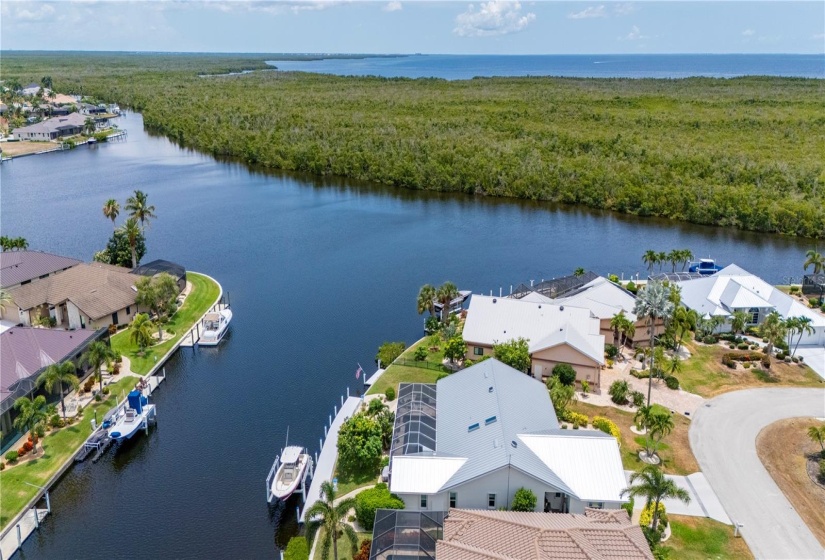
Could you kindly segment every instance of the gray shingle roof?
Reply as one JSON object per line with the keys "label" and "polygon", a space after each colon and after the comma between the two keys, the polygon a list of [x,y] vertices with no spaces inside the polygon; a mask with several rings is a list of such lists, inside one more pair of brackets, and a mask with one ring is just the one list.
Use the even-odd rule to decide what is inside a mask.
{"label": "gray shingle roof", "polygon": [[15,285],[27,280],[31,280],[46,274],[50,274],[81,263],[82,261],[66,257],[38,251],[9,251],[0,253],[0,286],[5,287]]}

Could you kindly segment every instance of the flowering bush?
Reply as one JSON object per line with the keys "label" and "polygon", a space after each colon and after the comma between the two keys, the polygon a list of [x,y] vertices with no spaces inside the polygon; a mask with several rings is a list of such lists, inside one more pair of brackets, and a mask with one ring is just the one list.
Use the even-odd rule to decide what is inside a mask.
{"label": "flowering bush", "polygon": [[595,416],[592,421],[594,428],[598,429],[615,437],[621,445],[621,432],[614,422],[607,418]]}

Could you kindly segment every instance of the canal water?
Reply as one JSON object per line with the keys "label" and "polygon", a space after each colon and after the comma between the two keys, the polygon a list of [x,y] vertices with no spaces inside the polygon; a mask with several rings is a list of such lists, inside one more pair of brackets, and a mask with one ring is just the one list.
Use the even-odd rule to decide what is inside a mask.
{"label": "canal water", "polygon": [[252,170],[236,163],[220,162],[144,132],[141,115],[129,114],[118,123],[129,132],[127,141],[17,159],[2,166],[0,212],[2,235],[25,237],[32,248],[89,260],[106,243],[113,226],[100,211],[107,198],[125,199],[135,189],[146,191],[158,217],[148,226],[146,261],[163,257],[219,279],[231,298],[234,316],[229,337],[218,349],[182,349],[166,364],[168,379],[154,396],[160,423],[149,437],[141,436],[118,454],[73,468],[52,491],[53,514],[22,549],[26,559],[93,558],[272,558],[294,528],[294,502],[283,513],[284,531],[266,506],[264,478],[289,429],[290,442],[316,448],[329,413],[347,387],[359,388],[354,375],[358,362],[371,372],[376,349],[384,341],[403,340],[410,344],[422,334],[422,321],[414,309],[419,286],[452,279],[460,288],[484,292],[568,274],[578,267],[626,275],[645,272],[640,255],[647,249],[687,248],[724,264],[733,261],[774,283],[801,272],[801,263],[812,242],[534,203],[418,192],[350,182]]}

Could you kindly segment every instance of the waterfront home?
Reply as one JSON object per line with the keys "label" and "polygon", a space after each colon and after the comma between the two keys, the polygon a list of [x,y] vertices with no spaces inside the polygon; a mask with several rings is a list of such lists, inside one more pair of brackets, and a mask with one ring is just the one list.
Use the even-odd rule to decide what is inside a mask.
{"label": "waterfront home", "polygon": [[583,513],[585,508],[617,509],[628,500],[620,495],[626,484],[617,439],[600,431],[560,429],[548,392],[540,382],[494,359],[490,359],[441,379],[437,384],[401,384],[390,455],[390,490],[403,500],[407,509],[417,511],[445,511],[450,508],[490,509],[509,508],[516,490],[523,487],[537,495],[537,511]]}
{"label": "waterfront home", "polygon": [[376,513],[370,552],[371,560],[389,560],[402,557],[419,558],[435,558],[439,560],[480,560],[501,559],[538,560],[604,560],[608,558],[628,560],[652,560],[653,556],[640,526],[633,523],[625,510],[597,510],[587,508],[583,514],[519,512],[461,509],[433,512],[416,512],[380,509]]}
{"label": "waterfront home", "polygon": [[[69,331],[26,327],[13,327],[0,333],[0,431],[8,435],[16,432],[12,425],[16,412],[13,408],[15,400],[24,396],[30,396],[35,390],[35,384],[38,377],[49,365],[71,360],[77,365],[86,347],[95,340],[105,340],[108,335],[106,329]],[[83,377],[83,373],[79,370],[78,377]]]}
{"label": "waterfront home", "polygon": [[554,366],[561,363],[570,364],[576,371],[578,381],[588,381],[594,389],[600,387],[600,373],[604,358],[605,337],[600,332],[600,320],[587,308],[570,305],[557,305],[541,294],[535,293],[519,299],[472,295],[462,336],[467,344],[467,357],[474,360],[486,355],[493,355],[493,345],[520,338],[527,339],[531,362],[531,374],[538,379],[549,377]]}
{"label": "waterfront home", "polygon": [[18,309],[19,321],[25,325],[32,325],[37,317],[53,317],[58,327],[74,329],[98,328],[130,322],[138,311],[135,301],[137,294],[135,283],[139,276],[126,268],[96,262],[78,264],[62,272],[28,284],[15,287],[7,290]]}
{"label": "waterfront home", "polygon": [[[48,253],[36,251],[6,251],[0,253],[0,286],[4,291],[19,286],[35,283],[81,263],[82,261]],[[0,319],[15,324],[22,323],[19,309],[12,297],[12,302],[0,309]]]}
{"label": "waterfront home", "polygon": [[776,310],[783,318],[794,317],[808,317],[813,333],[803,332],[800,344],[804,346],[825,346],[825,316],[811,309],[797,300],[735,264],[731,264],[712,276],[690,279],[674,283],[680,288],[682,303],[703,317],[722,316],[727,321],[718,328],[720,332],[731,331],[731,319],[734,312],[745,311],[748,315],[748,326],[756,326],[762,323],[767,315]]}
{"label": "waterfront home", "polygon": [[79,134],[83,132],[87,116],[75,112],[64,116],[56,116],[34,124],[17,128],[13,131],[15,138],[20,140],[41,141],[49,141],[68,136]]}

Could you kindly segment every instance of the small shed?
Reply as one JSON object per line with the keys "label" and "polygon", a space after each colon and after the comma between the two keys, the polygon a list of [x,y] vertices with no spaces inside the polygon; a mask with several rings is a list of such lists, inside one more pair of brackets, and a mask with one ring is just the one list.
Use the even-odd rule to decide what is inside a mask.
{"label": "small shed", "polygon": [[161,272],[165,272],[171,275],[176,281],[181,292],[186,287],[186,269],[181,265],[165,260],[158,259],[142,265],[132,270],[132,273],[149,277],[153,277]]}

